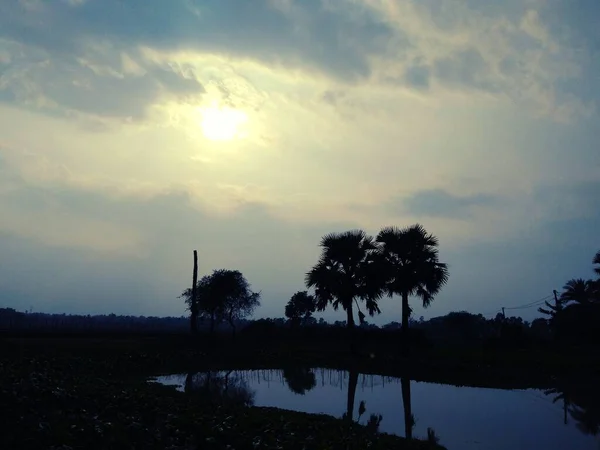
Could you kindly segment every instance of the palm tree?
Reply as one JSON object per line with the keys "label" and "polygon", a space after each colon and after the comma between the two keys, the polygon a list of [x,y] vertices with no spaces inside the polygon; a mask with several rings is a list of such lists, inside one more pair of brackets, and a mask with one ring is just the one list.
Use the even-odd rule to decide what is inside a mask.
{"label": "palm tree", "polygon": [[447,282],[449,277],[447,265],[438,261],[438,238],[428,233],[422,225],[416,224],[407,228],[387,227],[381,230],[375,240],[381,244],[380,253],[382,270],[386,273],[387,284],[386,288],[389,296],[398,295],[402,297],[402,333],[406,340],[411,310],[408,301],[410,296],[416,296],[422,299],[423,306],[428,307],[436,295]]}
{"label": "palm tree", "polygon": [[381,312],[376,302],[384,295],[385,279],[378,269],[377,260],[377,247],[374,239],[361,230],[353,230],[340,233],[332,233],[324,236],[321,241],[322,253],[318,263],[306,274],[305,281],[308,288],[315,288],[316,310],[323,311],[330,303],[336,311],[341,306],[347,314],[347,328],[354,329],[353,303],[358,304],[358,299],[365,301],[366,309],[371,316]]}
{"label": "palm tree", "polygon": [[575,302],[579,304],[589,304],[595,300],[595,294],[596,286],[594,280],[585,280],[581,278],[577,279],[570,279],[563,287],[564,290],[560,296],[560,301],[566,304],[570,302]]}

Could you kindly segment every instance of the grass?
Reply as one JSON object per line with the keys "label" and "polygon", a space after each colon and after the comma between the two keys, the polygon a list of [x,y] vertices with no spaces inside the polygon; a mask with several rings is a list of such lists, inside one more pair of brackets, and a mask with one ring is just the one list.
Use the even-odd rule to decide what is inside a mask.
{"label": "grass", "polygon": [[292,450],[329,449],[436,449],[434,444],[416,440],[408,441],[395,436],[374,433],[362,426],[328,416],[307,414],[270,408],[206,407],[195,398],[178,392],[173,388],[145,382],[147,376],[204,356],[197,351],[185,350],[167,352],[149,351],[149,344],[132,341],[66,341],[60,342],[48,340],[36,342],[0,342],[0,394],[3,410],[9,412],[3,423],[6,431],[0,435],[0,448],[39,449],[162,449],[288,449]]}

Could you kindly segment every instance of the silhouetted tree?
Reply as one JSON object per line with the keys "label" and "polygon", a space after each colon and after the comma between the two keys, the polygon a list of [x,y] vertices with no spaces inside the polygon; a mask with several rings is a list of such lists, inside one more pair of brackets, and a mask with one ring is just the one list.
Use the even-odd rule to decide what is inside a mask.
{"label": "silhouetted tree", "polygon": [[260,293],[251,291],[250,285],[244,277],[239,271],[226,271],[222,276],[221,285],[218,292],[223,300],[223,311],[224,317],[231,327],[234,335],[236,330],[236,322],[252,315],[255,309],[260,306]]}
{"label": "silhouetted tree", "polygon": [[[232,328],[235,335],[235,322],[251,315],[256,307],[260,305],[260,293],[252,292],[249,284],[242,274],[236,270],[219,269],[199,280],[196,289],[197,306],[199,314],[210,319],[210,332],[214,332],[215,325],[224,320],[228,322]],[[192,303],[191,288],[181,293],[189,307]]]}
{"label": "silhouetted tree", "polygon": [[372,316],[381,312],[377,303],[384,293],[384,280],[377,268],[376,245],[372,237],[361,230],[354,230],[341,233],[332,233],[323,237],[321,241],[322,253],[319,261],[306,275],[306,286],[315,289],[315,294],[317,310],[323,311],[330,303],[336,311],[340,306],[347,314],[346,326],[350,329],[354,328],[353,303],[360,299],[365,301],[367,311]]}
{"label": "silhouetted tree", "polygon": [[594,269],[595,274],[600,278],[600,251],[598,251],[595,255],[593,259],[593,264],[597,266]]}
{"label": "silhouetted tree", "polygon": [[316,309],[316,303],[315,298],[306,291],[299,291],[292,296],[285,307],[285,315],[293,325],[306,324],[312,318],[312,314]]}
{"label": "silhouetted tree", "polygon": [[316,386],[316,377],[314,373],[310,368],[296,367],[288,367],[283,370],[283,377],[289,388],[293,392],[299,395],[304,395]]}
{"label": "silhouetted tree", "polygon": [[439,242],[436,237],[428,233],[422,225],[416,224],[407,228],[387,227],[382,229],[375,240],[381,244],[380,251],[380,264],[387,277],[387,291],[390,296],[397,295],[401,296],[402,302],[402,330],[405,343],[408,337],[409,318],[411,314],[409,303],[409,296],[415,296],[420,297],[424,308],[428,307],[436,295],[447,282],[449,277],[447,265],[438,261],[438,248]]}
{"label": "silhouetted tree", "polygon": [[592,280],[585,280],[580,278],[578,279],[571,279],[564,285],[562,294],[560,296],[560,300],[566,305],[570,302],[575,302],[581,304],[585,304],[594,302],[598,300],[597,295],[596,283]]}

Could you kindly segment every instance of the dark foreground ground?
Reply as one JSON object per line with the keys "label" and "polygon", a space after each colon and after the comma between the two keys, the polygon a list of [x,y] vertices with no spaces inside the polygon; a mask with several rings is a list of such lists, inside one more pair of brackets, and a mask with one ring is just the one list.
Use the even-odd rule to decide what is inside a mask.
{"label": "dark foreground ground", "polygon": [[0,449],[208,449],[424,449],[441,448],[427,442],[374,433],[361,426],[323,415],[314,415],[281,410],[275,408],[208,406],[171,388],[145,382],[148,376],[171,371],[197,363],[196,367],[233,362],[259,365],[274,364],[275,353],[257,351],[252,355],[246,352],[246,360],[238,353],[223,354],[223,347],[211,352],[196,346],[186,347],[182,341],[170,342],[135,338],[121,339],[81,339],[23,338],[0,340],[0,403],[4,411],[0,435]]}
{"label": "dark foreground ground", "polygon": [[279,369],[285,366],[325,367],[409,378],[415,380],[460,385],[503,388],[554,388],[559,380],[594,381],[600,373],[600,354],[586,350],[553,351],[548,349],[509,350],[457,349],[415,349],[408,358],[399,356],[399,352],[381,345],[359,346],[357,353],[350,353],[346,345],[327,342],[315,343],[252,339],[213,340],[204,335],[192,340],[189,336],[56,336],[0,337],[0,404],[7,418],[1,422],[0,449],[108,449],[115,448],[174,449],[415,449],[436,448],[433,444],[370,432],[365,427],[322,415],[313,415],[269,408],[241,408],[208,406],[171,388],[144,382],[148,377],[163,374],[214,369]]}

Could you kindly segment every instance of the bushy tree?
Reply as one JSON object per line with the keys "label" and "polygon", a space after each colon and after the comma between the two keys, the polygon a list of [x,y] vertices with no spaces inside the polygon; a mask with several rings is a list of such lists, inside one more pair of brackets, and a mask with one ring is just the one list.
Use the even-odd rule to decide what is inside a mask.
{"label": "bushy tree", "polygon": [[312,317],[312,313],[314,313],[316,309],[316,299],[306,291],[299,291],[292,296],[285,307],[285,316],[293,325],[306,324],[309,322]]}
{"label": "bushy tree", "polygon": [[[198,281],[196,288],[196,299],[199,317],[210,319],[210,331],[213,332],[216,325],[223,321],[228,321],[235,335],[235,323],[240,320],[251,315],[260,304],[260,293],[254,292],[250,289],[250,285],[240,271],[235,270],[219,269],[210,274],[203,277]],[[190,287],[181,294],[190,310],[192,304],[192,291]]]}

